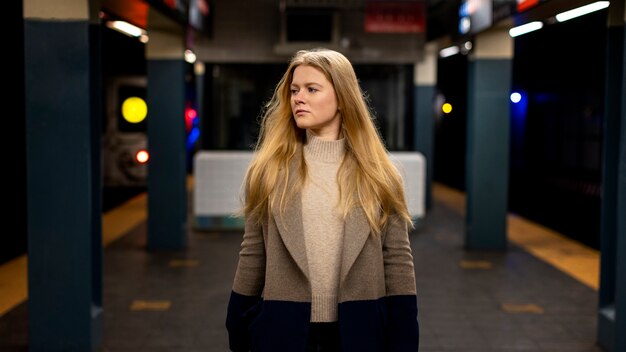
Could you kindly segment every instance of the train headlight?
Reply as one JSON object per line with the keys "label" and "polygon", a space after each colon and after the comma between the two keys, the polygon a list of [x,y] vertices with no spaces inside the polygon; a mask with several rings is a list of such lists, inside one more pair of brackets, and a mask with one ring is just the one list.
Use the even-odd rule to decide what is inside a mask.
{"label": "train headlight", "polygon": [[144,149],[137,151],[135,155],[135,160],[140,164],[144,164],[148,162],[150,157],[148,151]]}

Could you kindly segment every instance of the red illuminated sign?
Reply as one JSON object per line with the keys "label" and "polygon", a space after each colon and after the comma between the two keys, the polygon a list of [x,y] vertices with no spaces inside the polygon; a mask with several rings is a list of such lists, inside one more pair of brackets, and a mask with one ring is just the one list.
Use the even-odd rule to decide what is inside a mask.
{"label": "red illuminated sign", "polygon": [[539,0],[517,0],[517,9],[516,7],[517,12],[522,12],[527,10],[539,4]]}
{"label": "red illuminated sign", "polygon": [[425,7],[423,1],[417,2],[371,1],[366,4],[365,15],[365,31],[371,33],[420,33],[424,32],[425,18]]}

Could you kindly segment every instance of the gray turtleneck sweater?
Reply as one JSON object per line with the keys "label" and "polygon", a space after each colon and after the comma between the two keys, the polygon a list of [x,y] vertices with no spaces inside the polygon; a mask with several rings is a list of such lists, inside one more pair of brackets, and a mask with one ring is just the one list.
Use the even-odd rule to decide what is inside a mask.
{"label": "gray turtleneck sweater", "polygon": [[314,136],[307,130],[307,143],[304,147],[304,156],[308,170],[307,179],[302,191],[302,213],[306,252],[308,260],[312,294],[311,322],[330,322],[337,321],[337,295],[344,223],[339,206],[339,191],[337,181],[337,171],[342,161],[345,151],[345,139],[330,141],[322,140]]}

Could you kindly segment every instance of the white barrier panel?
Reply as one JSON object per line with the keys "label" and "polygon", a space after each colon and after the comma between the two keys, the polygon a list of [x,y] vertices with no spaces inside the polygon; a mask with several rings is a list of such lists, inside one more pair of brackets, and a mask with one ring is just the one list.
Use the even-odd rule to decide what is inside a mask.
{"label": "white barrier panel", "polygon": [[425,202],[426,166],[425,157],[420,152],[391,152],[390,156],[398,168],[404,180],[405,191],[409,213],[415,220],[419,220],[425,216]]}
{"label": "white barrier panel", "polygon": [[[240,151],[198,151],[194,157],[194,174],[193,209],[195,228],[200,229],[223,228],[243,228],[243,220],[231,216],[241,208],[240,193],[246,170],[252,158],[252,152]],[[415,221],[425,216],[425,160],[422,154],[417,152],[391,152],[390,156],[403,176],[409,212]]]}
{"label": "white barrier panel", "polygon": [[241,208],[240,193],[246,170],[252,158],[252,152],[240,151],[198,151],[194,157],[194,175],[193,208],[195,227],[201,229],[220,227],[243,227],[241,219],[237,219],[231,216]]}

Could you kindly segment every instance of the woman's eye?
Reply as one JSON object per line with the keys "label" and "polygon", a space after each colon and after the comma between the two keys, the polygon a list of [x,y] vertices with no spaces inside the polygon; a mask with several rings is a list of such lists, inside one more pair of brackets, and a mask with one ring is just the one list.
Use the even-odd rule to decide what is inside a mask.
{"label": "woman's eye", "polygon": [[308,90],[310,93],[316,92],[318,90],[315,88],[309,87]]}
{"label": "woman's eye", "polygon": [[293,95],[297,94],[298,90],[294,89],[291,89],[290,91],[292,95]]}

